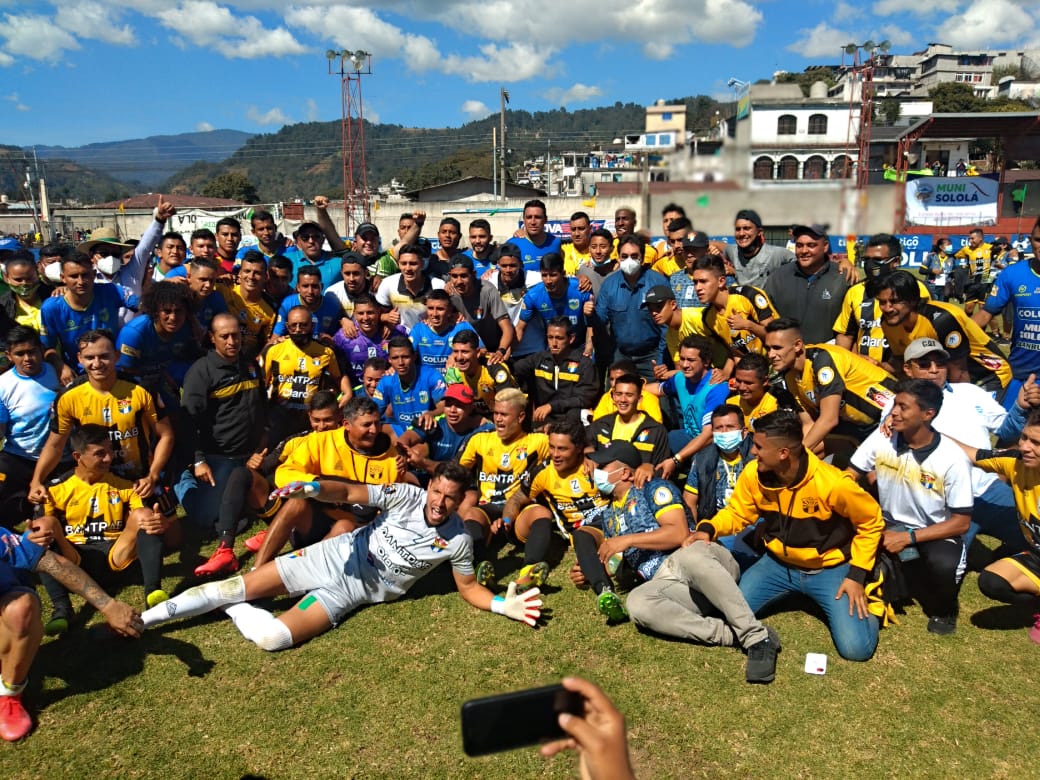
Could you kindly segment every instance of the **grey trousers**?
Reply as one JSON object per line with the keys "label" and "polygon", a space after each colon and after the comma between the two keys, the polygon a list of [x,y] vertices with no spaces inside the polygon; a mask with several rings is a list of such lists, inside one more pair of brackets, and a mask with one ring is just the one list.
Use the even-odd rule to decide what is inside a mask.
{"label": "grey trousers", "polygon": [[627,598],[627,608],[632,620],[638,625],[659,633],[710,645],[749,647],[768,637],[765,626],[755,618],[737,584],[740,574],[738,565],[728,550],[716,543],[697,542],[672,553],[651,580],[635,588]]}

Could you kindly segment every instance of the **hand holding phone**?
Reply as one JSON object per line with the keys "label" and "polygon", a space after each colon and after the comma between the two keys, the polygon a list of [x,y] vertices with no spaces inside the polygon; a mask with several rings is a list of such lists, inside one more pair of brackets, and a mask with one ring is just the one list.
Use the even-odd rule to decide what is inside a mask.
{"label": "hand holding phone", "polygon": [[467,755],[478,756],[512,749],[566,736],[559,722],[559,716],[564,713],[579,715],[584,713],[584,703],[581,695],[558,684],[549,686],[507,693],[468,701],[462,705],[461,713],[463,748]]}

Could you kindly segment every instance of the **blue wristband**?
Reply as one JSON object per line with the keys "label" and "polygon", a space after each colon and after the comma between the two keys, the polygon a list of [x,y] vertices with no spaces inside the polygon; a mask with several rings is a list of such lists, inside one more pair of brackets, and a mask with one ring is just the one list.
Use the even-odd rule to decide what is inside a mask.
{"label": "blue wristband", "polygon": [[494,596],[491,603],[490,608],[491,612],[502,615],[505,615],[505,599],[501,596]]}

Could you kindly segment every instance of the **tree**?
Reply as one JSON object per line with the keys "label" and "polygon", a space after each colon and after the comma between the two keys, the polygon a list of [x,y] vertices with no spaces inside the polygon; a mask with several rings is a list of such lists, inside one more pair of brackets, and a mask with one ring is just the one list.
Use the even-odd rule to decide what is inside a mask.
{"label": "tree", "polygon": [[896,124],[901,114],[901,105],[898,99],[891,97],[886,97],[879,102],[877,110],[877,115],[882,124],[890,126]]}
{"label": "tree", "polygon": [[203,196],[217,198],[222,198],[241,201],[247,203],[255,203],[260,201],[257,190],[247,177],[239,172],[231,171],[217,176],[205,184],[200,191]]}
{"label": "tree", "polygon": [[977,112],[986,110],[986,102],[974,95],[973,87],[969,84],[954,82],[943,82],[929,90],[929,97],[933,100],[933,113],[962,113]]}

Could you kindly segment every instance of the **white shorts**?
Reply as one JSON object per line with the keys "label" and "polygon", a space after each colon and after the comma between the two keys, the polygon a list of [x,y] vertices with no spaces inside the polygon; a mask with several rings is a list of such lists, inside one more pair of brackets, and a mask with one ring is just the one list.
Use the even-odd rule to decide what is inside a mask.
{"label": "white shorts", "polygon": [[276,558],[275,563],[281,579],[290,594],[294,596],[306,593],[312,596],[321,604],[333,625],[337,625],[345,615],[361,606],[386,600],[378,597],[378,589],[371,589],[363,579],[359,561],[354,560],[354,545],[353,532],[319,542]]}

